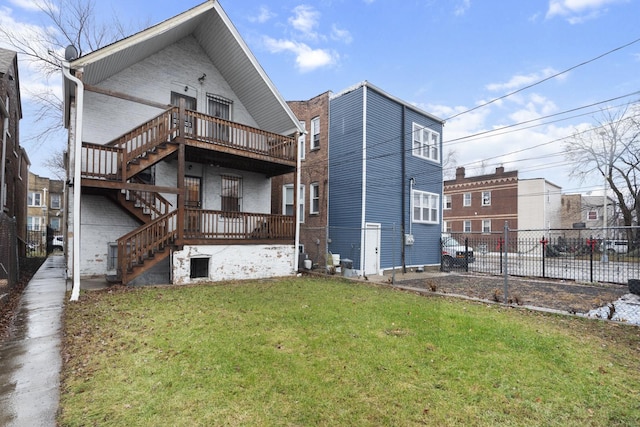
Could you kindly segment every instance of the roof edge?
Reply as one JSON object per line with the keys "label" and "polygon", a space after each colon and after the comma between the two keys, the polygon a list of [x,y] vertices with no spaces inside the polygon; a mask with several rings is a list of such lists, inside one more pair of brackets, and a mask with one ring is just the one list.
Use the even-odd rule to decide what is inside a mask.
{"label": "roof edge", "polygon": [[200,15],[214,8],[219,3],[215,0],[207,0],[207,1],[175,16],[167,19],[146,29],[87,54],[70,62],[71,68],[76,69],[100,60],[117,52],[151,38],[158,34]]}

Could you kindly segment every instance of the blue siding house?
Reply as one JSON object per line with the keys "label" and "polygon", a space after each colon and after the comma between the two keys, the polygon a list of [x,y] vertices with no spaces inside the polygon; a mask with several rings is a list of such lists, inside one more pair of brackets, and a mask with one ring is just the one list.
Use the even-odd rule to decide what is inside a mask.
{"label": "blue siding house", "polygon": [[443,120],[393,96],[365,81],[331,96],[329,106],[329,251],[353,262],[353,269],[363,275],[379,274],[394,268],[405,269],[439,264],[440,260],[439,244],[442,214],[442,140]]}

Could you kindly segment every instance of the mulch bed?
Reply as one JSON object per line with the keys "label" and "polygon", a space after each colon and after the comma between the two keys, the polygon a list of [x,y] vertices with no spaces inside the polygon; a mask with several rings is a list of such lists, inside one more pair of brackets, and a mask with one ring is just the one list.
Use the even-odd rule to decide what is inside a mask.
{"label": "mulch bed", "polygon": [[[582,284],[570,281],[563,281],[543,280],[509,277],[507,295],[509,304],[526,305],[564,311],[572,313],[584,313],[596,308],[606,306],[629,292],[627,285],[611,284]],[[489,301],[504,302],[504,277],[491,276],[452,272],[447,274],[418,279],[397,280],[396,285],[418,288],[440,293],[462,295]]]}

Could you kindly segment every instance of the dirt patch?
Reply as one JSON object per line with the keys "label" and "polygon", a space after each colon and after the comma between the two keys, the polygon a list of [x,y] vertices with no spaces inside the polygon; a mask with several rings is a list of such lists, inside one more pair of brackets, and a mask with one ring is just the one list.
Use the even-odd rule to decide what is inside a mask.
{"label": "dirt patch", "polygon": [[[615,301],[629,292],[627,285],[609,284],[582,284],[574,282],[542,280],[508,277],[507,299],[509,303],[513,304],[533,306],[576,313],[585,313],[593,309],[604,306]],[[471,274],[451,273],[427,277],[397,280],[395,284],[410,287],[425,289],[434,292],[463,295],[474,298],[500,302],[504,302],[504,281],[503,277]]]}

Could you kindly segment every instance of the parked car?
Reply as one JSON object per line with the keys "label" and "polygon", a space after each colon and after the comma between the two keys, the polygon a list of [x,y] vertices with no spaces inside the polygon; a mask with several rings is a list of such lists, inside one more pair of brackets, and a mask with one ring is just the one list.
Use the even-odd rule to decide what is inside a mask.
{"label": "parked car", "polygon": [[442,244],[442,267],[446,269],[456,266],[465,266],[469,263],[473,263],[475,259],[472,246],[467,248],[465,246],[449,235],[443,234],[441,238]]}
{"label": "parked car", "polygon": [[628,253],[628,242],[625,240],[608,240],[603,243],[603,251],[608,251],[606,252],[610,254],[619,253],[624,254]]}
{"label": "parked car", "polygon": [[51,245],[53,251],[57,250],[62,251],[64,248],[64,240],[62,236],[54,236]]}

